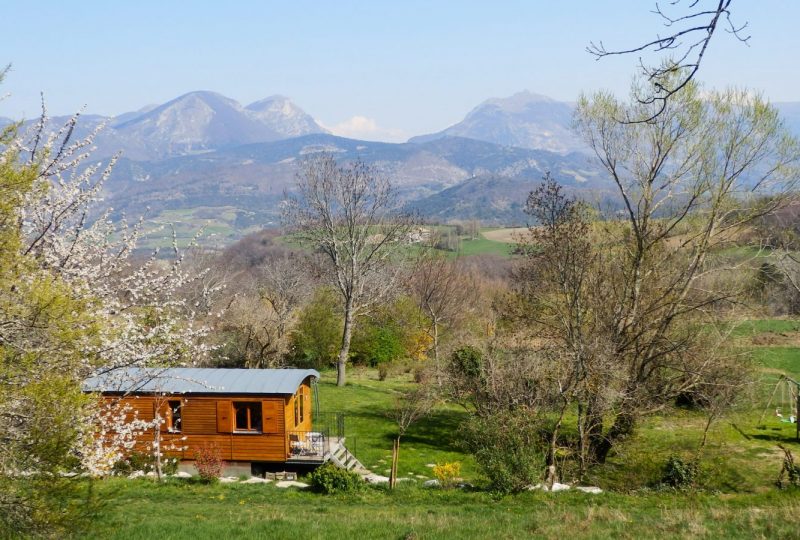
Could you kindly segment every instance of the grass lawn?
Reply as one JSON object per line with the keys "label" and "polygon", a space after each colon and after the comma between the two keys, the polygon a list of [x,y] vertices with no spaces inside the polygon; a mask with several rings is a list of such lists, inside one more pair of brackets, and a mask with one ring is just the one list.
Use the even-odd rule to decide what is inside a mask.
{"label": "grass lawn", "polygon": [[[345,411],[348,447],[364,465],[377,474],[388,475],[391,461],[392,440],[396,436],[397,424],[386,415],[403,391],[413,387],[411,376],[407,374],[385,381],[379,381],[376,370],[352,370],[348,372],[348,384],[342,388],[335,386],[335,371],[323,372],[319,386],[320,406],[323,411]],[[401,441],[398,475],[423,481],[432,477],[432,464],[457,461],[462,462],[462,475],[471,479],[477,477],[477,470],[471,456],[465,455],[459,448],[457,442],[458,425],[466,418],[466,413],[462,407],[450,405],[439,407],[429,416],[414,424]]]}
{"label": "grass lawn", "polygon": [[99,494],[110,501],[89,538],[137,540],[142,539],[217,539],[232,538],[291,539],[299,538],[370,539],[547,538],[639,538],[670,537],[714,538],[796,538],[800,498],[796,492],[772,492],[755,495],[716,496],[709,494],[652,493],[633,495],[606,493],[598,495],[575,493],[527,493],[495,500],[488,493],[427,490],[414,486],[402,486],[392,493],[375,487],[357,495],[327,496],[290,489],[282,490],[270,485],[203,485],[173,480],[161,486],[146,480],[107,480],[98,487]]}

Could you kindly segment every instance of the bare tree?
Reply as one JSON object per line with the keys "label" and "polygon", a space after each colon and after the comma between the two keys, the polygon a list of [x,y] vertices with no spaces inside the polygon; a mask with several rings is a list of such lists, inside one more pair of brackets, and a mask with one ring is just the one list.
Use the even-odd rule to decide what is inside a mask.
{"label": "bare tree", "polygon": [[283,340],[288,334],[296,310],[305,303],[311,292],[312,282],[306,269],[307,263],[299,254],[287,254],[286,256],[273,258],[265,262],[258,272],[258,293],[260,298],[268,303],[275,315],[275,329],[279,340]]}
{"label": "bare tree", "polygon": [[416,301],[430,321],[429,333],[437,374],[441,372],[440,357],[440,342],[443,329],[454,323],[468,307],[469,296],[474,293],[475,288],[468,276],[459,266],[457,262],[432,249],[424,249],[417,260],[409,287]]}
{"label": "bare tree", "polygon": [[360,161],[340,167],[332,155],[323,154],[307,160],[297,178],[297,194],[286,199],[283,216],[285,223],[295,231],[295,238],[318,251],[321,273],[339,293],[342,299],[344,324],[341,345],[337,363],[337,385],[343,386],[346,380],[345,372],[353,329],[358,315],[367,311],[394,289],[399,272],[396,258],[411,228],[411,221],[409,217],[394,213],[395,193],[389,180],[377,174],[371,167]]}
{"label": "bare tree", "polygon": [[628,117],[625,121],[646,122],[665,111],[668,100],[695,78],[712,39],[721,24],[727,26],[726,31],[743,43],[747,43],[750,37],[743,34],[747,23],[737,26],[731,18],[731,8],[732,0],[688,0],[682,3],[687,5],[685,12],[675,14],[669,9],[681,4],[681,0],[668,1],[669,7],[667,11],[662,8],[662,4],[657,2],[653,12],[661,18],[669,33],[665,36],[658,35],[654,40],[626,49],[607,49],[602,41],[597,43],[591,42],[586,51],[598,58],[617,55],[637,54],[648,52],[663,53],[668,56],[655,64],[656,67],[646,65],[640,57],[640,71],[653,85],[636,97],[641,104],[657,106],[646,111],[648,116],[636,117]]}

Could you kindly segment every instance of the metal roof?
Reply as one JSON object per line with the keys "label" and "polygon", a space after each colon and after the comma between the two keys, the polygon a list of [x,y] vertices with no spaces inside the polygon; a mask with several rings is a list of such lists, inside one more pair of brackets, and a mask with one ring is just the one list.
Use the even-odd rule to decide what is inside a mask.
{"label": "metal roof", "polygon": [[87,392],[126,393],[150,393],[181,394],[186,393],[209,394],[294,394],[302,382],[308,377],[320,378],[319,372],[312,369],[237,369],[215,368],[126,368],[113,370],[98,376],[92,377],[84,381],[82,388]]}

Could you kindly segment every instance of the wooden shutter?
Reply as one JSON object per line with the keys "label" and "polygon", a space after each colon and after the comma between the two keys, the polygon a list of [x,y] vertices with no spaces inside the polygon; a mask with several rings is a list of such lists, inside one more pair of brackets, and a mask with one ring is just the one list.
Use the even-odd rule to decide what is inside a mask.
{"label": "wooden shutter", "polygon": [[217,431],[221,433],[230,433],[233,431],[232,426],[232,406],[231,401],[216,401],[217,409]]}
{"label": "wooden shutter", "polygon": [[281,433],[280,424],[279,408],[280,403],[274,400],[266,400],[262,402],[262,433]]}
{"label": "wooden shutter", "polygon": [[171,424],[171,410],[169,407],[169,401],[162,401],[159,406],[158,400],[153,400],[153,406],[154,420],[157,412],[160,417],[162,421],[159,427],[161,432],[168,432],[169,428]]}

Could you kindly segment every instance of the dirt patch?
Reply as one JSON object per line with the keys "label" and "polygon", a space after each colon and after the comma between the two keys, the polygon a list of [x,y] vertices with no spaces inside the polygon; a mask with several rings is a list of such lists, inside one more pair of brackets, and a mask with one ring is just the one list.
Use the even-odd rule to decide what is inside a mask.
{"label": "dirt patch", "polygon": [[528,229],[524,227],[517,228],[511,228],[497,229],[483,232],[482,235],[488,240],[499,242],[511,243],[515,243],[519,240],[519,236],[527,233]]}
{"label": "dirt patch", "polygon": [[757,334],[751,338],[751,344],[758,346],[779,346],[800,347],[800,332],[764,332]]}

